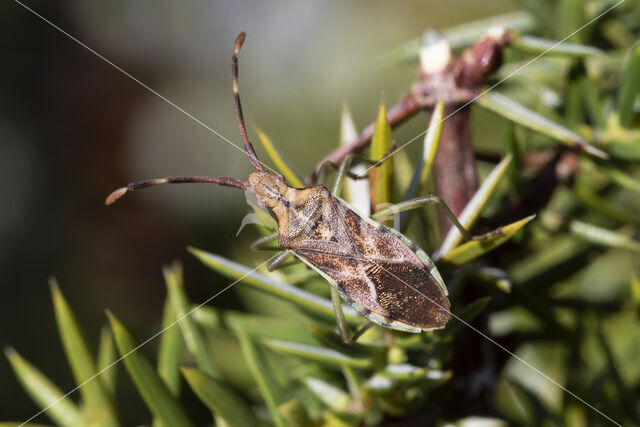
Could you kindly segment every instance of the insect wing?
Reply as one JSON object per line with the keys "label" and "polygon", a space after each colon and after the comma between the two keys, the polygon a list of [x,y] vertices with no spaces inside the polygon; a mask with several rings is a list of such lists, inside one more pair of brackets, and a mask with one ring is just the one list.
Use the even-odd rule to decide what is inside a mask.
{"label": "insect wing", "polygon": [[429,257],[411,241],[398,232],[357,213],[345,202],[329,194],[322,202],[323,206],[317,211],[322,218],[310,218],[315,227],[305,236],[299,236],[289,247],[301,260],[316,270],[332,284],[346,301],[358,311],[373,322],[389,328],[412,332],[443,328],[450,316],[446,287]]}

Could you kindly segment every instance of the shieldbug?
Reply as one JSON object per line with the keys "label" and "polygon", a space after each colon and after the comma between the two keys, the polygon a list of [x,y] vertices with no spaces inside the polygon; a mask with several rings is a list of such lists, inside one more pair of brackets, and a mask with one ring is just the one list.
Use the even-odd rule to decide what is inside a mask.
{"label": "shieldbug", "polygon": [[[334,303],[340,332],[344,340],[348,340],[348,332],[341,313],[341,305],[336,293],[370,321],[387,328],[411,332],[418,332],[443,328],[451,317],[447,288],[434,264],[426,253],[401,233],[358,212],[338,196],[343,178],[348,174],[350,158],[346,158],[340,166],[333,193],[322,185],[306,188],[294,188],[288,185],[282,175],[267,172],[257,156],[246,132],[238,88],[238,53],[246,37],[242,32],[236,39],[232,61],[233,86],[235,111],[246,154],[257,171],[251,174],[246,182],[236,178],[192,176],[171,177],[133,182],[116,190],[107,197],[106,204],[110,205],[130,191],[160,184],[177,183],[212,183],[242,189],[253,194],[261,205],[272,210],[278,222],[278,232],[259,240],[256,247],[277,238],[279,247],[285,250],[270,263],[269,270],[283,265],[287,257],[293,254],[324,277],[333,287]],[[427,196],[389,207],[377,213],[378,217],[432,203],[440,203],[466,238],[470,237],[451,212],[436,196]]]}

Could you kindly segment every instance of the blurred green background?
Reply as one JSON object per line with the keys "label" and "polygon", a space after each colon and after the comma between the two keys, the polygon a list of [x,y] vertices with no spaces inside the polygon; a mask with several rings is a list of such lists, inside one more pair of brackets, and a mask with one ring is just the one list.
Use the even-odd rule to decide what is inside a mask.
{"label": "blurred green background", "polygon": [[[81,321],[89,338],[97,338],[106,307],[114,311],[141,340],[159,330],[165,292],[160,267],[177,258],[184,262],[186,288],[193,301],[202,301],[230,282],[213,274],[184,251],[187,244],[228,256],[254,235],[246,231],[236,238],[235,233],[248,209],[242,192],[211,186],[171,186],[137,193],[108,209],[102,203],[108,192],[134,179],[183,174],[246,176],[251,168],[242,153],[16,3],[7,1],[0,4],[0,109],[0,180],[2,187],[0,218],[0,271],[2,275],[2,309],[0,313],[0,344],[11,344],[66,391],[74,387],[54,323],[47,278],[54,274]],[[381,95],[391,105],[416,77],[414,66],[381,67],[379,56],[430,27],[442,28],[517,8],[510,1],[369,1],[335,1],[213,2],[191,1],[28,1],[33,9],[235,143],[241,143],[233,113],[230,68],[233,41],[238,32],[247,31],[248,39],[240,59],[240,82],[246,118],[266,132],[304,173],[337,144],[341,103],[348,102],[359,127],[374,120]],[[26,419],[37,411],[3,359],[0,363],[0,413],[3,419]],[[393,134],[399,143],[408,140],[426,128],[420,115]],[[475,130],[486,133],[485,144],[494,132],[500,145],[503,131],[486,120],[476,120]],[[132,407],[121,407],[126,426],[147,420]],[[217,307],[236,303],[233,290],[214,300]]]}

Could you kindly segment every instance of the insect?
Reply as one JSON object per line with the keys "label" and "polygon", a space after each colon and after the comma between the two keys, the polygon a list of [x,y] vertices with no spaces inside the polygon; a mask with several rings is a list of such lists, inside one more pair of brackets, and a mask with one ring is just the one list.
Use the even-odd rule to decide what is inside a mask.
{"label": "insect", "polygon": [[[257,172],[251,173],[247,181],[228,177],[186,176],[155,179],[133,182],[116,190],[108,196],[105,203],[109,206],[128,192],[155,185],[174,183],[211,183],[237,188],[252,193],[261,205],[272,210],[278,222],[278,232],[261,239],[258,245],[277,239],[279,247],[285,250],[269,264],[269,269],[278,268],[292,254],[322,275],[345,301],[373,323],[393,329],[417,333],[423,331],[443,328],[451,317],[447,289],[435,265],[425,252],[399,232],[357,212],[338,196],[339,189],[349,167],[349,157],[344,160],[340,167],[333,194],[323,185],[306,188],[294,188],[288,185],[282,175],[267,172],[257,156],[247,136],[238,88],[238,53],[247,35],[241,33],[236,39],[232,61],[232,70],[235,112],[247,157]],[[426,196],[410,203],[404,202],[377,212],[379,216],[432,203],[442,203],[436,196]],[[341,335],[346,340],[340,302],[336,296],[334,303]],[[447,208],[443,205],[463,234],[469,236]]]}

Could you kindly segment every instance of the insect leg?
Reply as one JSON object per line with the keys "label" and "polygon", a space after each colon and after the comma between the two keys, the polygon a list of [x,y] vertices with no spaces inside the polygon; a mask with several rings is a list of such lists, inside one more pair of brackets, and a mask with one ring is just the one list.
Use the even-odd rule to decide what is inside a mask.
{"label": "insect leg", "polygon": [[395,141],[392,141],[392,143],[388,150],[386,151],[381,160],[373,160],[358,154],[352,154],[355,160],[359,161],[359,162],[368,164],[372,166],[376,166],[383,163],[388,160],[393,152],[397,149],[397,145]]}
{"label": "insect leg", "polygon": [[355,343],[359,337],[363,335],[370,327],[374,325],[372,322],[367,322],[361,326],[355,331],[350,340],[350,343]]}
{"label": "insect leg", "polygon": [[281,248],[276,247],[268,246],[268,244],[278,239],[279,233],[278,231],[271,233],[266,235],[254,241],[249,247],[253,250],[278,250]]}
{"label": "insect leg", "polygon": [[344,343],[351,343],[352,338],[346,321],[344,315],[342,308],[342,302],[337,290],[331,286],[331,296],[334,312],[336,315],[337,324],[339,333],[341,338]]}
{"label": "insect leg", "polygon": [[[321,165],[327,160],[335,162],[339,161],[347,154],[356,152],[366,147],[370,142],[375,129],[375,123],[370,123],[356,139],[345,146],[339,146],[336,150],[325,157],[316,167],[311,175],[307,179],[307,184],[312,184],[316,182],[320,171]],[[418,102],[416,98],[411,94],[405,94],[398,103],[388,111],[387,118],[392,128],[394,128],[401,123],[411,117],[423,107],[429,107],[429,105],[425,105]]]}
{"label": "insect leg", "polygon": [[509,289],[511,289],[511,281],[506,271],[496,268],[487,266],[478,268],[474,273],[473,271],[474,276],[478,278],[483,281],[491,283],[491,284],[504,292],[509,292]]}
{"label": "insect leg", "polygon": [[444,201],[435,195],[427,195],[408,200],[397,204],[386,207],[371,216],[374,219],[380,219],[405,211],[422,207],[427,205],[438,204],[460,232],[465,240],[485,240],[489,238],[493,232],[488,233],[485,235],[474,237],[465,229]]}
{"label": "insect leg", "polygon": [[347,155],[342,161],[338,169],[338,173],[336,176],[332,191],[333,195],[339,196],[340,194],[346,177],[349,172],[349,168],[351,164],[353,157],[352,155]]}
{"label": "insect leg", "polygon": [[[340,170],[340,166],[332,162],[326,161],[321,166],[319,170],[319,176],[325,174],[327,170],[327,169],[331,168],[335,170]],[[368,174],[362,175],[356,174],[346,169],[345,174],[345,175],[354,180],[364,179],[368,177]]]}
{"label": "insect leg", "polygon": [[332,301],[337,320],[338,330],[342,341],[347,344],[353,344],[374,324],[371,322],[367,322],[361,326],[352,334],[350,333],[342,308],[341,299],[337,291],[331,286],[331,291]]}
{"label": "insect leg", "polygon": [[[317,175],[318,177],[325,173],[328,168],[332,168],[339,171],[346,160],[349,166],[354,159],[362,163],[365,163],[371,165],[378,165],[390,158],[389,154],[395,150],[396,146],[395,141],[380,162],[357,154],[350,154],[346,156],[343,159],[340,165],[328,160],[320,164],[317,171]],[[348,170],[348,167],[344,173],[350,178],[356,180],[368,178],[369,174],[356,174]]]}
{"label": "insect leg", "polygon": [[272,271],[292,265],[296,264],[300,261],[298,259],[288,262],[285,261],[294,253],[288,249],[280,253],[267,264],[268,271]]}

